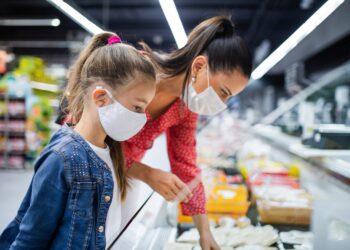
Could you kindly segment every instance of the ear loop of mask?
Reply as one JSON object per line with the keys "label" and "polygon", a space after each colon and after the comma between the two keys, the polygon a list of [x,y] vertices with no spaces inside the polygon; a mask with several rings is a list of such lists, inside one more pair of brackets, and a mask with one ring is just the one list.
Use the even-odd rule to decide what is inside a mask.
{"label": "ear loop of mask", "polygon": [[109,98],[115,102],[117,102],[113,96],[110,92],[110,91],[106,89],[101,86],[96,86],[96,88],[94,89],[101,90],[105,90],[107,95],[108,95]]}

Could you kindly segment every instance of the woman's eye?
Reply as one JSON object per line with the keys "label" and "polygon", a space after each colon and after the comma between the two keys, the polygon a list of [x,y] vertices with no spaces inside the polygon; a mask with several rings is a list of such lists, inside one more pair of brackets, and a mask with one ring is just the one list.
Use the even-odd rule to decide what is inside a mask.
{"label": "woman's eye", "polygon": [[137,106],[134,107],[135,112],[140,113],[144,112],[143,111],[141,107]]}

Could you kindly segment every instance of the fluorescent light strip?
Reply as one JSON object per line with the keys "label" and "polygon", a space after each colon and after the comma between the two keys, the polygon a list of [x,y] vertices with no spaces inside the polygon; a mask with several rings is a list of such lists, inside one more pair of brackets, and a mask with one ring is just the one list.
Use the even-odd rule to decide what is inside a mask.
{"label": "fluorescent light strip", "polygon": [[175,4],[173,0],[159,0],[159,2],[164,14],[169,25],[176,42],[178,48],[181,48],[186,45],[187,41],[187,36],[183,26],[180,18]]}
{"label": "fluorescent light strip", "polygon": [[252,79],[258,79],[262,77],[294,48],[308,35],[321,23],[333,12],[345,1],[343,0],[329,0],[324,4],[301,26],[284,42],[273,52],[253,71],[251,75]]}
{"label": "fluorescent light strip", "polygon": [[52,26],[56,27],[60,25],[60,20],[56,18],[54,19],[0,19],[0,26]]}
{"label": "fluorescent light strip", "polygon": [[78,11],[68,4],[62,0],[46,0],[60,10],[73,20],[87,31],[92,34],[95,35],[104,32],[104,30],[99,27],[88,19]]}
{"label": "fluorescent light strip", "polygon": [[50,92],[59,92],[60,89],[59,86],[55,85],[56,84],[51,84],[39,82],[32,81],[29,83],[31,87],[35,89],[42,90]]}

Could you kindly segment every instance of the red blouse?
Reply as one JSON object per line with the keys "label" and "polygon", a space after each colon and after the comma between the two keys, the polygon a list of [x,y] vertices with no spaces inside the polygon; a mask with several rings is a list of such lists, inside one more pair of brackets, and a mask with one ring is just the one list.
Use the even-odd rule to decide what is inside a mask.
{"label": "red blouse", "polygon": [[[126,166],[129,168],[134,161],[141,161],[147,149],[152,148],[154,140],[165,131],[167,138],[167,149],[172,172],[180,178],[184,183],[189,183],[200,173],[200,169],[196,167],[196,138],[197,114],[192,112],[184,105],[181,111],[181,100],[179,97],[168,109],[166,112],[156,119],[152,119],[147,112],[147,122],[144,128],[134,137],[123,143],[124,152],[126,160]],[[185,203],[181,203],[182,211],[183,215],[193,215],[206,213],[205,208],[205,195],[203,185],[201,182],[192,192],[193,196],[189,202]]]}

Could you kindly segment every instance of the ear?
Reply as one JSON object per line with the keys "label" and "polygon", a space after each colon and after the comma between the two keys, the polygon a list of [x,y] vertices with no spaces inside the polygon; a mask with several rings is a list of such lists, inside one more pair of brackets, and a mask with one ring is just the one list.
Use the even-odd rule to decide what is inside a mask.
{"label": "ear", "polygon": [[103,89],[96,89],[92,91],[92,98],[94,102],[98,107],[102,107],[108,104],[108,100],[106,91]]}
{"label": "ear", "polygon": [[208,60],[206,56],[204,56],[200,55],[202,56],[197,56],[193,61],[191,68],[191,75],[193,76],[197,76],[200,71],[207,68],[207,66]]}

